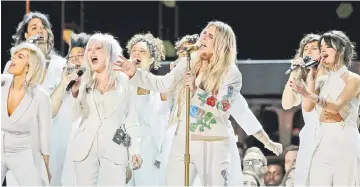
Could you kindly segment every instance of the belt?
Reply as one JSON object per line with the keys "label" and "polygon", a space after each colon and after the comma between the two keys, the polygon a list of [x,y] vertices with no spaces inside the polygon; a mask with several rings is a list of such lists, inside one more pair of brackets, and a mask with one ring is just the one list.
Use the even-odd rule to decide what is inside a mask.
{"label": "belt", "polygon": [[16,131],[3,128],[1,128],[1,131],[11,134],[16,135],[29,135],[30,133],[30,131]]}

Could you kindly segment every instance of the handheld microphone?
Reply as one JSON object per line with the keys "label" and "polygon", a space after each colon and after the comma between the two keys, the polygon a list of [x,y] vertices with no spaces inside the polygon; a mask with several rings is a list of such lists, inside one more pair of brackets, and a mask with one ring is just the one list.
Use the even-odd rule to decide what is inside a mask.
{"label": "handheld microphone", "polygon": [[[67,91],[69,91],[73,86],[76,82],[76,80],[71,80],[69,84],[67,85],[66,90]],[[77,73],[78,77],[81,77],[84,73],[86,70],[84,67],[80,69]]]}
{"label": "handheld microphone", "polygon": [[301,67],[307,69],[308,69],[319,64],[321,62],[318,61],[312,60],[307,63],[302,65]]}
{"label": "handheld microphone", "polygon": [[37,34],[35,35],[34,35],[27,40],[27,42],[31,43],[32,44],[36,43],[35,42],[40,40],[41,38],[41,36]]}
{"label": "handheld microphone", "polygon": [[[303,67],[299,65],[291,65],[291,67],[284,73],[287,75],[294,71],[295,70],[300,67]],[[303,65],[306,65],[310,60],[311,62],[311,57],[307,56],[306,55],[303,60],[305,64]]]}

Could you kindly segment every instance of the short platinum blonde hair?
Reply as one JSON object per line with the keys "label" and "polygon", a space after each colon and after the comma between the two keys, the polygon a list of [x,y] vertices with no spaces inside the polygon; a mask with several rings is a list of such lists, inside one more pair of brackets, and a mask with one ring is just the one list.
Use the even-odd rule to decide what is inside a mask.
{"label": "short platinum blonde hair", "polygon": [[90,88],[95,83],[96,73],[97,72],[92,71],[91,68],[90,63],[87,58],[88,54],[88,49],[91,44],[95,42],[98,43],[102,44],[102,45],[104,49],[107,54],[106,64],[106,68],[105,70],[109,75],[109,83],[107,84],[111,84],[116,78],[117,74],[113,69],[113,64],[117,61],[118,57],[123,55],[123,51],[118,41],[111,35],[110,34],[96,33],[91,36],[88,41],[86,47],[85,51],[84,58],[85,65],[87,70],[84,75],[84,83],[86,84],[86,88]]}
{"label": "short platinum blonde hair", "polygon": [[29,69],[26,75],[25,80],[31,88],[36,86],[39,84],[44,72],[45,64],[45,57],[41,50],[35,45],[27,42],[23,42],[11,48],[10,53],[11,51],[11,56],[12,56],[17,52],[24,49],[29,51],[29,59],[28,63]]}

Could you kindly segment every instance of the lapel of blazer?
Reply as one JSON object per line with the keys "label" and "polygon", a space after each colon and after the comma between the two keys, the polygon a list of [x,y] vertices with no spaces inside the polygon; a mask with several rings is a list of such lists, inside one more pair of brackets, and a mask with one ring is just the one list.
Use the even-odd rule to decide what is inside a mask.
{"label": "lapel of blazer", "polygon": [[[16,109],[10,117],[10,119],[12,123],[16,123],[24,114],[26,111],[30,109],[31,104],[34,99],[33,95],[30,93],[34,90],[29,89],[25,94],[23,99],[20,103]],[[35,110],[34,108],[33,110]]]}
{"label": "lapel of blazer", "polygon": [[9,105],[7,104],[9,89],[11,84],[12,78],[13,77],[9,76],[9,79],[3,75],[2,74],[1,87],[1,91],[2,97],[1,95],[2,109],[2,123],[8,123],[10,119],[8,112],[7,106]]}
{"label": "lapel of blazer", "polygon": [[[108,96],[111,97],[111,103],[108,103],[105,110],[104,116],[101,118],[104,119],[108,117],[114,113],[120,106],[120,105],[125,104],[125,98],[129,98],[128,95],[129,93],[126,91],[122,91],[116,90],[116,92],[114,93],[107,93],[111,95]],[[107,99],[109,99],[108,97]]]}

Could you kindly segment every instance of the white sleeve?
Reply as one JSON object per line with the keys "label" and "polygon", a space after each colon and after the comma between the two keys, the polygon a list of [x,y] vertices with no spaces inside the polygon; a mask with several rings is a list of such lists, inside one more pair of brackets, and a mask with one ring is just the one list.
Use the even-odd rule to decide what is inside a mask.
{"label": "white sleeve", "polygon": [[239,93],[237,93],[235,97],[237,97],[236,98],[233,105],[231,109],[231,114],[236,121],[239,125],[246,133],[248,135],[252,135],[264,128],[262,126],[253,113],[248,106],[248,104],[244,97]]}

